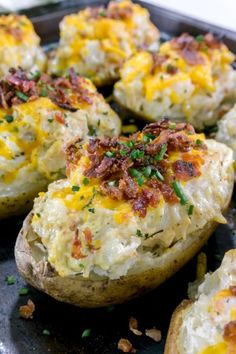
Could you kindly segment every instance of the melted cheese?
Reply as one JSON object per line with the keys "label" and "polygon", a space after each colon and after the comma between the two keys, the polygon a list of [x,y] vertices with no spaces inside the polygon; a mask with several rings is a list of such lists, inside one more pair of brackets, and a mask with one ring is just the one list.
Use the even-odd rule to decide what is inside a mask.
{"label": "melted cheese", "polygon": [[199,354],[228,354],[227,348],[227,344],[225,342],[221,342],[215,345],[209,346],[200,352]]}

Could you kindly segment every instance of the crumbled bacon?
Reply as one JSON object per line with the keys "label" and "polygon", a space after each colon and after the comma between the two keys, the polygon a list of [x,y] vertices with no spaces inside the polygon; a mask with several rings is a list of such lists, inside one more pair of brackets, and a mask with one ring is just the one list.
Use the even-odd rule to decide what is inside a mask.
{"label": "crumbled bacon", "polygon": [[136,353],[136,351],[133,347],[132,343],[128,340],[123,338],[121,338],[118,343],[118,349],[122,350],[125,353]]}
{"label": "crumbled bacon", "polygon": [[218,39],[211,33],[207,33],[204,37],[204,41],[207,46],[208,47],[212,49],[217,49],[221,47],[222,46],[222,42]]}
{"label": "crumbled bacon", "polygon": [[17,27],[13,27],[11,28],[7,28],[6,31],[8,33],[14,37],[17,41],[21,41],[23,38],[23,32],[21,28]]}
{"label": "crumbled bacon", "polygon": [[229,323],[225,325],[224,330],[224,335],[223,333],[224,340],[235,345],[236,345],[236,321],[230,321]]}
{"label": "crumbled bacon", "polygon": [[193,162],[188,162],[180,160],[178,160],[173,163],[172,167],[176,177],[181,180],[186,181],[187,181],[191,178],[196,177],[200,175],[200,172],[197,165]]}
{"label": "crumbled bacon", "polygon": [[182,35],[178,37],[171,40],[171,46],[179,52],[180,54],[187,62],[190,65],[204,64],[204,60],[202,56],[200,55],[199,50],[199,44],[193,37],[186,33],[183,33]]}
{"label": "crumbled bacon", "polygon": [[131,6],[127,4],[127,6],[121,7],[116,2],[112,1],[113,2],[110,2],[107,9],[106,16],[113,19],[118,19],[124,20],[128,19],[132,16],[133,12],[133,10]]}
{"label": "crumbled bacon", "polygon": [[157,342],[161,341],[162,336],[161,335],[161,331],[155,328],[151,328],[153,329],[146,329],[145,331],[145,335],[153,339],[153,340]]}
{"label": "crumbled bacon", "polygon": [[129,327],[130,331],[132,331],[135,335],[139,336],[142,335],[142,332],[138,330],[138,322],[136,318],[132,317],[130,317],[129,322]]}
{"label": "crumbled bacon", "polygon": [[151,71],[152,74],[156,73],[155,72],[156,68],[161,67],[163,63],[167,61],[168,57],[167,55],[163,55],[155,53],[152,54],[153,63]]}
{"label": "crumbled bacon", "polygon": [[20,316],[21,317],[27,319],[31,319],[33,318],[33,314],[35,310],[35,306],[32,300],[30,299],[28,300],[26,305],[20,306],[19,310]]}
{"label": "crumbled bacon", "polygon": [[[51,77],[44,73],[32,78],[30,78],[24,70],[20,68],[16,69],[11,68],[6,77],[0,81],[0,106],[6,109],[11,107],[12,105],[16,105],[26,101],[31,101],[40,97],[48,96],[56,105],[62,108],[73,112],[78,109],[74,106],[79,103],[83,103],[92,104],[92,98],[93,94],[88,91],[85,87],[86,83],[84,78],[77,76],[73,69],[70,69],[68,78],[62,77]],[[25,99],[21,97],[24,94]]]}
{"label": "crumbled bacon", "polygon": [[233,295],[236,296],[236,285],[232,286],[230,286],[230,290]]}
{"label": "crumbled bacon", "polygon": [[[160,121],[146,126],[141,133],[136,133],[128,138],[123,137],[119,138],[105,138],[101,139],[97,138],[90,140],[86,148],[89,162],[83,173],[88,178],[96,178],[100,180],[100,193],[118,200],[124,199],[130,203],[134,212],[141,217],[145,217],[148,206],[155,207],[157,206],[162,196],[166,202],[173,204],[179,202],[179,200],[173,187],[174,180],[187,181],[201,175],[200,167],[204,161],[200,154],[206,147],[202,142],[197,147],[197,153],[193,155],[191,151],[196,148],[196,144],[192,136],[195,132],[191,125],[184,123],[178,123],[173,127],[167,119]],[[68,166],[74,167],[81,155],[80,149],[74,148],[72,144],[67,152],[68,156]],[[173,162],[167,158],[172,152],[178,153],[179,159]]]}

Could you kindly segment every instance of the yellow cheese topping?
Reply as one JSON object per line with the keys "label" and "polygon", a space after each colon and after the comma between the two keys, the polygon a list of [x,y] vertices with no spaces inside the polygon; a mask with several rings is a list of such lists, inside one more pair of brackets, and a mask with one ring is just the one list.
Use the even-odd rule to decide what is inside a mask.
{"label": "yellow cheese topping", "polygon": [[32,24],[30,20],[25,16],[21,15],[16,15],[12,14],[5,16],[0,16],[0,46],[15,46],[21,43],[25,42],[29,43],[33,43],[38,37],[35,32]]}
{"label": "yellow cheese topping", "polygon": [[192,83],[195,87],[195,92],[203,89],[209,92],[213,92],[215,89],[215,82],[217,79],[219,70],[222,72],[230,69],[230,65],[234,60],[234,56],[225,45],[221,44],[218,48],[208,48],[204,51],[200,49],[197,53],[202,61],[201,63],[191,64],[171,45],[171,42],[166,42],[160,46],[159,57],[163,57],[163,62],[161,62],[157,65],[155,65],[155,59],[149,52],[142,52],[137,54],[132,58],[126,62],[121,71],[121,78],[125,85],[136,79],[141,79],[143,83],[143,89],[147,101],[152,101],[157,91],[161,91],[169,89],[169,93],[172,103],[177,104],[184,100],[185,95],[183,93],[177,94],[176,85],[181,81]]}
{"label": "yellow cheese topping", "polygon": [[227,345],[227,343],[223,342],[221,342],[215,345],[209,346],[203,350],[198,353],[200,354],[228,354]]}

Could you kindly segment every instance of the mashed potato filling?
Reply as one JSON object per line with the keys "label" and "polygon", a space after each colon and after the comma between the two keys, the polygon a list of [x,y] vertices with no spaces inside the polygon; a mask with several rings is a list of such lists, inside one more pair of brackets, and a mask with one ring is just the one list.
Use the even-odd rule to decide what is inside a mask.
{"label": "mashed potato filling", "polygon": [[66,163],[64,149],[74,138],[85,140],[90,136],[117,136],[120,131],[120,121],[118,117],[101,96],[90,81],[77,76],[72,72],[68,79],[63,77],[53,78],[42,73],[27,74],[21,70],[12,70],[6,78],[0,81],[0,86],[3,93],[0,100],[0,196],[3,202],[6,197],[10,198],[30,190],[36,195],[38,191],[44,189],[49,182],[65,176]]}
{"label": "mashed potato filling", "polygon": [[217,40],[210,34],[194,38],[187,34],[184,34],[179,37],[175,38],[168,42],[163,43],[160,47],[159,53],[152,54],[144,51],[137,54],[125,63],[121,71],[121,80],[116,83],[114,90],[114,97],[119,103],[145,118],[152,120],[157,120],[164,116],[179,120],[185,119],[199,129],[203,129],[206,126],[213,125],[221,117],[222,113],[221,107],[222,103],[235,100],[236,94],[236,74],[231,65],[234,60],[234,56],[225,45]]}
{"label": "mashed potato filling", "polygon": [[110,2],[107,8],[101,7],[87,8],[77,14],[67,15],[60,24],[60,42],[54,58],[49,63],[49,72],[67,71],[70,67],[74,67],[76,71],[82,75],[90,78],[97,85],[103,85],[113,81],[119,77],[119,69],[127,59],[137,52],[138,49],[157,50],[158,48],[159,32],[150,21],[148,11],[137,4],[133,4],[130,0],[125,0],[118,2]]}
{"label": "mashed potato filling", "polygon": [[43,245],[48,255],[48,260],[61,277],[80,273],[87,278],[92,273],[116,279],[140,267],[151,266],[159,255],[176,242],[187,237],[191,237],[191,233],[204,227],[208,221],[226,222],[221,212],[230,181],[226,178],[232,166],[232,151],[223,145],[211,140],[205,140],[204,135],[196,134],[190,125],[170,123],[167,119],[159,123],[151,124],[129,138],[91,139],[84,147],[77,141],[67,149],[67,179],[55,182],[49,186],[48,192],[39,196],[35,201],[33,211],[32,228],[38,236],[39,244]]}
{"label": "mashed potato filling", "polygon": [[204,281],[200,286],[196,296],[197,300],[189,308],[184,316],[184,320],[181,327],[177,345],[181,354],[222,354],[235,353],[236,343],[236,251],[232,250],[227,253],[224,258],[221,267],[212,274],[207,274]]}
{"label": "mashed potato filling", "polygon": [[15,15],[11,14],[6,16],[0,16],[0,75],[2,76],[6,74],[11,67],[17,68],[19,66],[27,70],[34,70],[38,69],[43,70],[45,67],[46,57],[43,51],[40,47],[40,39],[35,32],[33,26],[31,22],[26,16],[20,15]]}

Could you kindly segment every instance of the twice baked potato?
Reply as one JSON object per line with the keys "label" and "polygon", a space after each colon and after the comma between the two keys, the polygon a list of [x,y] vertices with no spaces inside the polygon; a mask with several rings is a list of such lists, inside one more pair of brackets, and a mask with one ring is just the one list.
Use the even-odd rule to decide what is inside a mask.
{"label": "twice baked potato", "polygon": [[63,77],[53,78],[39,72],[28,74],[21,70],[13,70],[0,82],[1,95],[0,100],[0,219],[17,214],[22,214],[31,208],[33,198],[52,181],[65,176],[66,163],[63,148],[72,140],[76,138],[87,139],[90,135],[105,136],[118,136],[120,131],[120,120],[89,80],[76,76],[72,70],[67,78]]}
{"label": "twice baked potato", "polygon": [[164,120],[145,127],[142,131],[128,138],[91,139],[84,147],[79,141],[67,148],[67,178],[50,184],[47,192],[42,194],[35,200],[33,210],[25,221],[16,243],[15,251],[16,261],[20,274],[32,285],[59,300],[84,307],[96,307],[123,302],[154,288],[173,274],[197,252],[213,231],[217,223],[226,223],[222,213],[230,201],[233,185],[232,151],[224,145],[212,140],[205,140],[204,135],[196,134],[191,126],[185,123],[177,124]]}
{"label": "twice baked potato", "polygon": [[155,121],[165,116],[175,120],[186,120],[196,128],[201,130],[208,126],[214,125],[218,119],[222,116],[222,111],[230,109],[235,101],[236,95],[236,74],[231,65],[235,58],[225,45],[210,34],[202,36],[193,37],[185,33],[180,36],[162,44],[158,53],[152,54],[144,51],[137,54],[127,61],[121,70],[121,79],[114,85],[114,98],[122,105],[143,118],[151,121]]}
{"label": "twice baked potato", "polygon": [[236,161],[236,105],[234,105],[234,107],[227,113],[226,113],[218,123],[218,130],[215,137],[216,140],[225,144],[231,148],[233,150],[234,154],[234,158]]}
{"label": "twice baked potato", "polygon": [[106,9],[102,6],[89,8],[83,10],[76,14],[69,15],[65,17],[60,24],[60,40],[58,49],[52,54],[48,65],[48,69],[50,73],[66,71],[72,66],[81,75],[89,78],[98,86],[109,84],[113,82],[119,78],[119,70],[125,61],[139,50],[157,50],[159,43],[159,30],[151,23],[148,11],[137,4],[133,4],[130,0],[123,0],[118,2],[111,1]]}
{"label": "twice baked potato", "polygon": [[203,283],[200,285],[194,302],[185,300],[180,305],[175,311],[172,317],[164,354],[234,354],[236,351],[236,250],[231,250],[226,253],[220,268],[211,274],[207,274]]}
{"label": "twice baked potato", "polygon": [[40,39],[36,33],[30,20],[26,16],[11,14],[9,15],[4,15],[0,16],[0,75],[1,77],[6,74],[11,67],[17,67],[19,66],[26,70],[45,70],[46,57],[40,45]]}

